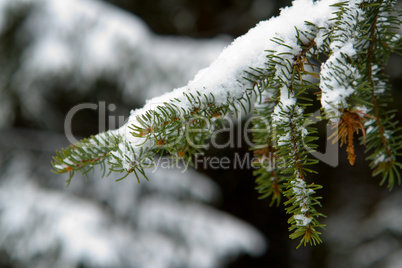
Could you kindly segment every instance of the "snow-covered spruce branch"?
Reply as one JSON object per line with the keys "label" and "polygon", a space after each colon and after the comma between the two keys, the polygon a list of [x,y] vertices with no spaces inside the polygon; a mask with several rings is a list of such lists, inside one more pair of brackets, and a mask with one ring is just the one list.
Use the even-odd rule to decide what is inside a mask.
{"label": "snow-covered spruce branch", "polygon": [[350,164],[353,165],[356,157],[354,152],[353,139],[353,133],[363,132],[361,143],[366,145],[366,152],[371,152],[367,159],[371,160],[370,166],[373,170],[373,176],[381,174],[383,178],[381,184],[388,182],[388,188],[392,189],[395,183],[401,184],[400,170],[402,165],[394,158],[399,155],[402,147],[401,127],[398,127],[392,111],[388,111],[384,109],[390,101],[386,75],[381,71],[387,62],[391,51],[400,50],[400,37],[396,32],[400,24],[400,19],[395,14],[394,8],[396,1],[376,1],[368,2],[362,1],[357,9],[350,3],[341,3],[331,36],[332,40],[330,47],[332,52],[328,60],[321,66],[321,80],[320,87],[323,93],[321,100],[324,109],[331,121],[337,123],[338,133],[334,133],[334,140],[341,140],[341,144],[347,144],[347,151]]}
{"label": "snow-covered spruce branch", "polygon": [[[372,25],[369,32],[369,39],[368,56],[363,58],[366,62],[366,72],[370,85],[372,101],[370,109],[375,120],[369,120],[364,123],[367,128],[367,151],[371,151],[371,155],[367,158],[371,160],[370,166],[373,170],[373,176],[381,174],[383,178],[380,184],[384,184],[388,180],[388,188],[392,189],[395,183],[401,184],[401,179],[399,171],[402,167],[400,163],[394,158],[399,155],[402,148],[402,137],[400,133],[401,129],[393,119],[394,115],[392,111],[387,111],[383,109],[391,99],[387,91],[386,76],[381,71],[381,67],[386,65],[389,55],[389,51],[393,49],[402,49],[401,43],[397,41],[400,37],[394,34],[397,29],[401,22],[399,18],[392,15],[394,12],[391,5],[382,4],[372,7],[370,11],[366,15]],[[381,145],[377,146],[380,139]]]}
{"label": "snow-covered spruce branch", "polygon": [[183,158],[187,161],[207,147],[206,143],[225,116],[237,116],[241,111],[255,113],[253,136],[256,146],[254,150],[258,190],[264,198],[271,197],[273,203],[280,204],[281,196],[285,196],[292,238],[302,237],[300,245],[321,243],[319,228],[324,226],[316,219],[322,215],[316,210],[320,197],[314,195],[321,185],[310,182],[307,175],[315,170],[310,166],[318,162],[310,157],[309,152],[316,147],[315,128],[311,123],[306,109],[318,96],[324,113],[324,119],[328,119],[335,127],[332,138],[346,144],[350,164],[355,164],[354,133],[362,132],[361,143],[366,145],[374,175],[381,174],[391,189],[396,181],[400,183],[400,163],[396,160],[402,145],[400,131],[389,112],[384,111],[388,89],[382,71],[391,52],[397,49],[399,38],[395,31],[400,20],[391,13],[396,1],[348,1],[324,0],[316,2],[305,0],[295,0],[292,7],[283,9],[280,16],[260,23],[225,49],[210,67],[200,71],[188,85],[148,101],[144,108],[132,111],[128,122],[118,130],[102,133],[84,140],[59,152],[54,159],[53,165],[57,173],[70,173],[69,183],[75,171],[87,172],[100,163],[105,171],[106,163],[111,166],[110,170],[125,173],[124,177],[131,173],[144,175],[144,168],[152,166],[155,155],[161,152],[166,153],[177,159]]}

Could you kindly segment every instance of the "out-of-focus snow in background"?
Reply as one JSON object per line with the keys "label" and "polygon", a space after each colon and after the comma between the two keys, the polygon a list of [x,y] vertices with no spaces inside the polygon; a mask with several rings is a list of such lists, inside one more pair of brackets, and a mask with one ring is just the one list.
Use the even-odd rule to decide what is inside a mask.
{"label": "out-of-focus snow in background", "polygon": [[[56,150],[69,145],[63,129],[65,116],[72,107],[82,103],[105,104],[106,127],[115,128],[127,118],[131,109],[142,106],[145,100],[177,87],[187,84],[201,68],[207,67],[233,39],[227,35],[206,39],[155,35],[139,17],[103,1],[91,0],[0,0],[0,266],[13,267],[217,267],[228,266],[239,257],[244,259],[233,267],[300,267],[402,267],[402,191],[398,188],[391,193],[377,186],[379,179],[371,179],[366,163],[362,160],[350,170],[342,159],[339,169],[331,170],[321,167],[322,174],[329,174],[317,179],[324,184],[324,213],[328,214],[327,229],[323,232],[324,245],[313,248],[294,249],[297,244],[288,239],[286,217],[281,206],[280,213],[269,214],[268,202],[251,203],[240,194],[249,190],[222,182],[247,181],[253,191],[253,176],[243,178],[241,172],[218,171],[217,176],[229,176],[229,178],[213,179],[196,171],[171,168],[148,172],[150,183],[144,180],[139,185],[134,177],[129,177],[120,182],[115,182],[119,177],[115,175],[101,179],[101,172],[90,174],[88,180],[78,175],[66,190],[64,181],[68,177],[51,173],[50,159]],[[247,12],[240,17],[233,17],[234,12],[222,12],[220,19],[210,17],[211,21],[237,21],[245,25],[254,13],[255,18],[270,17],[274,5],[272,1],[250,0]],[[81,111],[74,116],[72,123],[73,134],[79,137],[97,133],[101,124],[98,110]],[[185,33],[195,25],[193,14],[181,7],[175,13],[174,25]],[[227,210],[240,215],[254,215],[252,220],[245,216],[241,219],[220,209],[220,204],[227,203],[225,193],[236,192],[230,201],[234,204]],[[400,82],[401,59],[393,56],[389,73]],[[401,89],[395,92],[395,107],[401,102]],[[110,1],[124,5],[125,1]]]}
{"label": "out-of-focus snow in background", "polygon": [[[208,65],[230,41],[220,39],[196,40],[188,38],[160,37],[151,33],[141,20],[130,14],[103,2],[94,0],[38,1],[21,1],[3,1],[1,24],[4,38],[2,47],[12,51],[5,51],[3,62],[9,57],[16,57],[18,61],[7,62],[3,63],[1,84],[2,88],[12,88],[13,92],[3,91],[0,101],[1,112],[0,123],[6,124],[13,120],[12,109],[9,109],[14,97],[19,96],[22,116],[38,121],[44,124],[58,124],[60,119],[50,112],[54,104],[48,101],[55,95],[63,93],[67,95],[97,94],[97,83],[103,81],[114,82],[115,88],[109,89],[128,105],[142,105],[144,100],[170,90],[175,86],[184,84],[195,75],[198,70]],[[60,93],[54,91],[55,85],[59,86]],[[14,39],[10,40],[6,33],[13,35]],[[9,47],[14,45],[21,46],[17,48]],[[13,25],[19,29],[12,29]],[[112,95],[111,91],[106,93]]]}

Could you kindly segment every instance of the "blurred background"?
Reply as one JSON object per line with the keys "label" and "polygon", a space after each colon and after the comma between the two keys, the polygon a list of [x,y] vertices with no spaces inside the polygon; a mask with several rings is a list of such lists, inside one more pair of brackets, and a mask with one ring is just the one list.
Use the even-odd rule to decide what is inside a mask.
{"label": "blurred background", "polygon": [[[81,103],[105,104],[105,110],[81,110],[72,119],[72,132],[78,138],[98,133],[102,116],[108,119],[108,128],[116,128],[128,117],[130,110],[142,106],[147,99],[187,83],[199,69],[207,67],[234,38],[245,33],[259,21],[279,14],[279,8],[289,5],[291,1],[257,0],[165,0],[145,1],[109,0],[0,0],[0,267],[270,267],[277,268],[332,267],[402,267],[402,192],[400,186],[390,192],[384,187],[378,187],[379,178],[372,178],[361,147],[354,167],[349,166],[344,149],[340,150],[340,164],[336,169],[320,163],[318,176],[311,178],[324,186],[322,212],[329,217],[323,221],[328,225],[323,234],[324,243],[320,246],[295,249],[297,242],[288,239],[287,218],[283,207],[269,207],[269,200],[258,200],[252,170],[192,170],[182,173],[182,169],[170,169],[149,173],[150,182],[144,181],[140,184],[131,176],[120,182],[114,182],[115,175],[103,179],[101,173],[89,174],[88,180],[78,174],[67,189],[65,185],[68,176],[51,174],[51,160],[56,150],[69,144],[64,132],[64,119],[70,109]],[[394,103],[388,108],[401,108],[402,58],[393,54],[387,69],[393,89]],[[248,147],[228,150],[206,151],[209,156],[232,156],[236,153],[248,154]],[[402,114],[399,110],[396,117],[401,121]]]}

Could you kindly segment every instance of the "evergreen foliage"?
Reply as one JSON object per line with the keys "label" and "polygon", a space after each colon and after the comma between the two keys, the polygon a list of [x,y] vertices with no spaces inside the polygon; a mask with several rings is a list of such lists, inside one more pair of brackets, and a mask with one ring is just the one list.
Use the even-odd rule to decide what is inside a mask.
{"label": "evergreen foliage", "polygon": [[[264,65],[256,64],[228,79],[235,83],[234,87],[219,86],[179,89],[156,100],[157,105],[133,111],[128,123],[119,130],[111,131],[88,138],[57,153],[53,165],[56,173],[70,173],[69,183],[76,170],[85,173],[100,165],[106,170],[106,164],[110,165],[110,171],[124,172],[124,177],[131,173],[144,175],[144,168],[151,167],[157,154],[167,154],[176,160],[183,159],[191,162],[194,156],[207,148],[207,141],[223,123],[226,116],[237,116],[242,112],[253,113],[253,136],[257,189],[263,198],[272,198],[271,205],[283,202],[289,215],[291,238],[302,238],[299,245],[320,244],[320,229],[325,226],[318,221],[323,215],[316,210],[320,205],[320,198],[316,193],[322,186],[310,180],[309,174],[315,173],[314,166],[318,161],[309,154],[317,145],[316,128],[311,120],[311,113],[307,110],[317,98],[321,101],[323,119],[329,120],[335,130],[330,139],[345,144],[350,164],[354,164],[356,156],[354,150],[355,134],[361,133],[360,143],[365,145],[373,174],[382,176],[381,184],[387,184],[389,189],[401,183],[400,170],[402,166],[396,159],[401,153],[402,140],[401,129],[394,119],[393,112],[386,109],[390,99],[387,79],[383,70],[391,53],[399,50],[399,37],[396,33],[400,22],[394,8],[396,1],[336,1],[326,0],[313,4],[309,1],[300,0],[293,3],[325,6],[331,10],[329,17],[326,13],[312,21],[306,13],[303,23],[293,25],[292,35],[279,33],[267,40],[269,49],[259,52],[264,54]],[[246,34],[243,40],[251,36]]]}

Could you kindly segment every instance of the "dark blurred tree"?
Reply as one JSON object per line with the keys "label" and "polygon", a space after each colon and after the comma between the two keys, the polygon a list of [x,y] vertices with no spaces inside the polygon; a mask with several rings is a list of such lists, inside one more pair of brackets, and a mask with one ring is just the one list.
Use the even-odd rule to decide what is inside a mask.
{"label": "dark blurred tree", "polygon": [[282,1],[272,0],[209,0],[205,1],[201,0],[167,0],[147,1],[133,0],[135,1],[117,0],[106,0],[109,2],[141,17],[155,33],[171,35],[185,35],[198,38],[203,38],[212,37],[222,34],[228,34],[235,37],[242,35],[262,19],[266,19],[278,15],[281,7],[289,6],[291,0]]}

